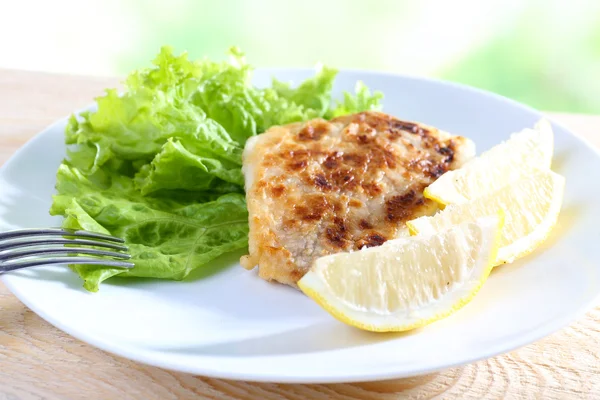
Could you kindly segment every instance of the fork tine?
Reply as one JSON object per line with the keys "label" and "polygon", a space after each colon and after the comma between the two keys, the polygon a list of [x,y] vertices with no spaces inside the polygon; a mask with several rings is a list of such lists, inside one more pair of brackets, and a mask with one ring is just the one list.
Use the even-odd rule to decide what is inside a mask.
{"label": "fork tine", "polygon": [[128,259],[132,257],[129,254],[117,252],[86,248],[64,247],[57,248],[50,248],[28,249],[20,251],[11,251],[4,254],[0,254],[0,261],[4,262],[25,257],[55,255],[71,255],[78,254],[93,255],[117,258],[122,259]]}
{"label": "fork tine", "polygon": [[14,230],[0,233],[0,240],[15,239],[13,238],[36,236],[68,236],[86,238],[91,238],[104,240],[112,242],[122,243],[125,241],[121,238],[94,232],[67,229],[63,228],[34,228],[32,229],[26,229]]}
{"label": "fork tine", "polygon": [[87,258],[74,256],[76,257],[63,257],[44,259],[45,258],[40,258],[32,260],[25,260],[7,263],[0,265],[0,273],[37,266],[47,265],[68,264],[82,264],[124,268],[133,268],[134,264],[131,262],[112,260],[105,260],[98,258]]}
{"label": "fork tine", "polygon": [[[122,252],[129,250],[127,246],[123,245],[123,239],[99,233],[58,228],[42,228],[40,229],[24,229],[5,232],[0,233],[0,273],[36,266],[64,264],[84,264],[124,268],[132,268],[135,264],[123,260],[130,259],[130,255]],[[68,247],[73,245],[98,247],[113,250],[112,251],[86,247]],[[92,257],[84,257],[80,255],[86,255]],[[47,246],[49,245],[62,245],[60,246]],[[112,257],[107,259],[99,257]]]}
{"label": "fork tine", "polygon": [[0,244],[0,251],[16,248],[47,245],[50,244],[58,244],[81,245],[100,247],[124,251],[128,250],[127,246],[108,242],[104,242],[91,240],[79,239],[55,238],[50,239],[44,238],[34,238],[36,239],[27,240],[9,241],[9,242]]}

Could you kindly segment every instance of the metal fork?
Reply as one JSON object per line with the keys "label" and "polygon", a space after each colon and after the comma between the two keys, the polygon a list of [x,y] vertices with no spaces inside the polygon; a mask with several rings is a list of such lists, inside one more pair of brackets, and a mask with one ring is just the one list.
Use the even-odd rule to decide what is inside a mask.
{"label": "metal fork", "polygon": [[126,268],[132,268],[135,264],[125,261],[132,257],[127,253],[128,249],[124,244],[123,239],[103,234],[87,231],[56,228],[42,228],[40,229],[25,229],[9,231],[0,233],[0,273],[31,267],[45,265],[70,264],[87,264]]}

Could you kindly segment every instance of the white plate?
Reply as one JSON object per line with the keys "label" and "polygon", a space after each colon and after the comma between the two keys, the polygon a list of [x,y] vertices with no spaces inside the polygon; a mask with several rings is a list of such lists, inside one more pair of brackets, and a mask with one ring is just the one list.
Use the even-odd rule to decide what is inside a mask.
{"label": "white plate", "polygon": [[[453,316],[422,329],[405,334],[374,334],[360,331],[336,321],[309,299],[294,289],[264,282],[237,264],[237,255],[226,256],[218,263],[225,268],[211,268],[204,278],[180,282],[134,279],[113,279],[102,285],[100,292],[93,294],[83,291],[80,279],[66,267],[41,268],[7,274],[2,277],[9,289],[30,308],[52,324],[81,340],[118,355],[149,364],[174,370],[215,377],[247,380],[289,382],[333,382],[371,380],[412,376],[483,359],[532,342],[560,328],[591,306],[600,290],[600,276],[597,260],[600,235],[600,213],[596,203],[600,195],[600,185],[593,174],[600,170],[600,157],[590,147],[560,126],[554,125],[556,144],[554,170],[566,177],[567,184],[564,205],[557,228],[544,246],[525,259],[496,269],[477,297],[467,306]],[[357,79],[385,93],[385,111],[404,119],[420,121],[474,139],[480,152],[507,138],[510,133],[533,125],[541,115],[535,111],[495,95],[457,85],[428,80],[361,71],[343,71],[338,78],[336,90],[352,88]],[[63,120],[44,131],[22,148],[0,171],[0,223],[2,228],[57,226],[60,221],[48,215],[57,167],[64,155]],[[259,70],[255,82],[266,85],[272,73],[281,79],[297,81],[313,73],[311,70]]]}

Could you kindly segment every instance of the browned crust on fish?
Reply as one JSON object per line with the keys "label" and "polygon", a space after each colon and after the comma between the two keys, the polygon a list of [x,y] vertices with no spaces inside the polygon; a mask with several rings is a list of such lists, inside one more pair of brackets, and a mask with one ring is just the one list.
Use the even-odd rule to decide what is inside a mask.
{"label": "browned crust on fish", "polygon": [[459,166],[472,155],[472,144],[465,138],[449,135],[435,128],[412,122],[404,121],[380,112],[363,112],[326,121],[321,119],[270,128],[266,133],[250,140],[244,153],[244,168],[250,224],[249,255],[242,258],[241,263],[246,268],[259,267],[259,275],[265,279],[293,285],[305,274],[317,257],[342,251],[353,251],[365,247],[379,246],[388,240],[406,234],[405,222],[416,217],[434,212],[437,206],[423,197],[423,189],[444,173]]}

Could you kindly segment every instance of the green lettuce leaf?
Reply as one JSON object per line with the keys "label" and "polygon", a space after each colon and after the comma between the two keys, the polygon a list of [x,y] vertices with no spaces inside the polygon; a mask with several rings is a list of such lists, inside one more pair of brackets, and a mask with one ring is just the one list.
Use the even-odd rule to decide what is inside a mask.
{"label": "green lettuce leaf", "polygon": [[329,109],[332,101],[331,96],[335,78],[338,72],[336,69],[325,67],[327,66],[318,65],[316,76],[303,82],[296,88],[292,88],[291,84],[281,82],[273,78],[273,89],[281,96],[291,102],[313,111],[308,117],[313,118],[325,116]]}
{"label": "green lettuce leaf", "polygon": [[156,192],[162,190],[181,189],[193,191],[206,191],[222,193],[235,192],[242,192],[244,178],[238,164],[217,159],[204,157],[187,149],[179,140],[169,139],[150,164],[144,165],[136,175],[136,184],[142,195]]}
{"label": "green lettuce leaf", "polygon": [[343,101],[337,103],[336,107],[331,110],[327,113],[327,118],[333,118],[338,116],[356,113],[369,110],[381,110],[381,102],[383,98],[383,94],[380,92],[371,93],[367,86],[362,81],[357,81],[355,88],[355,94],[353,95],[347,92],[343,93],[344,98]]}
{"label": "green lettuce leaf", "polygon": [[252,71],[239,48],[231,48],[228,61],[189,60],[186,54],[175,56],[170,48],[164,47],[153,62],[153,66],[132,72],[125,82],[125,91],[107,90],[105,95],[97,99],[97,110],[70,117],[65,133],[68,155],[57,172],[56,192],[50,214],[64,216],[64,227],[107,233],[124,238],[131,251],[134,268],[126,269],[78,265],[71,266],[82,278],[86,289],[95,292],[103,281],[113,276],[183,279],[195,268],[199,268],[221,255],[247,246],[248,218],[245,202],[241,155],[247,138],[265,132],[270,126],[322,117],[326,118],[379,107],[381,95],[370,93],[366,87],[358,85],[355,94],[345,93],[343,101],[334,106],[331,94],[337,70],[321,66],[314,76],[296,87],[274,80],[272,87],[258,88],[251,85]]}
{"label": "green lettuce leaf", "polygon": [[247,247],[248,219],[244,195],[234,193],[222,195],[211,200],[180,197],[174,192],[163,198],[145,198],[136,191],[130,180],[118,175],[103,176],[95,183],[76,169],[64,164],[59,167],[57,183],[59,194],[55,196],[51,214],[66,216],[63,226],[73,229],[81,229],[112,234],[125,239],[136,267],[130,270],[82,265],[73,266],[74,270],[85,279],[84,288],[96,292],[101,281],[115,275],[177,279],[183,279],[195,268],[227,252]]}

